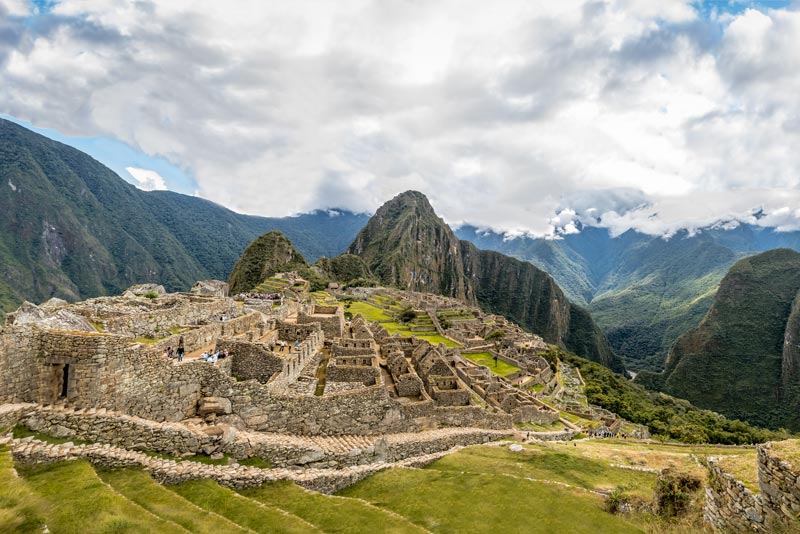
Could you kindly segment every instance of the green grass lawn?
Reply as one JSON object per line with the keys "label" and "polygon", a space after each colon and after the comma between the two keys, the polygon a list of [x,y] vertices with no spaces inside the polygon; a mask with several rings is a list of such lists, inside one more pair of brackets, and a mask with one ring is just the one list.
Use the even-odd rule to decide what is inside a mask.
{"label": "green grass lawn", "polygon": [[126,498],[158,516],[169,520],[194,533],[216,534],[222,532],[245,532],[247,531],[223,517],[200,508],[153,480],[148,473],[141,469],[129,468],[125,469],[98,469],[97,472],[101,479],[112,487]]}
{"label": "green grass lawn", "polygon": [[462,345],[457,342],[439,335],[419,335],[413,332],[412,335],[420,339],[423,339],[435,345],[440,343],[444,343],[448,347],[459,347]]}
{"label": "green grass lawn", "polygon": [[13,463],[9,450],[4,446],[0,446],[0,532],[13,532],[23,534],[42,533],[44,503],[41,498],[37,496],[29,486],[26,481],[13,474]]}
{"label": "green grass lawn", "polygon": [[116,493],[99,479],[89,462],[80,460],[46,465],[28,466],[17,466],[18,471],[22,474],[32,489],[49,503],[44,515],[50,532],[57,533],[78,533],[82,532],[103,533],[160,533],[171,534],[180,529],[175,524],[152,516],[135,504]]}
{"label": "green grass lawn", "polygon": [[394,321],[394,318],[388,314],[382,309],[378,307],[362,301],[353,301],[347,309],[349,311],[354,315],[358,314],[362,315],[368,322],[377,321],[382,322],[386,321],[389,322]]}
{"label": "green grass lawn", "polygon": [[596,495],[555,485],[506,476],[452,472],[436,469],[409,470],[397,468],[381,472],[342,491],[342,495],[364,499],[376,505],[396,512],[430,531],[438,534],[483,533],[523,534],[564,532],[579,534],[643,532],[631,524],[602,510],[602,499]]}
{"label": "green grass lawn", "polygon": [[507,448],[495,447],[470,447],[434,462],[429,469],[451,472],[461,472],[478,473],[489,475],[508,475],[560,482],[588,490],[608,491],[623,486],[627,493],[648,499],[652,496],[656,475],[651,473],[609,466],[609,462],[584,457],[568,448],[566,450],[527,444],[523,452],[511,452]]}
{"label": "green grass lawn", "polygon": [[261,487],[239,491],[245,496],[266,504],[273,504],[308,521],[328,534],[372,534],[376,532],[387,534],[424,534],[423,530],[410,522],[361,501],[334,496],[330,496],[308,491],[290,482],[275,482]]}
{"label": "green grass lawn", "polygon": [[398,334],[405,337],[413,336],[427,341],[435,345],[443,342],[448,347],[460,347],[461,345],[454,341],[437,334],[420,334],[411,332],[409,325],[398,323],[394,318],[381,308],[362,301],[354,301],[347,310],[354,315],[361,314],[368,322],[377,321],[387,330],[390,335]]}
{"label": "green grass lawn", "polygon": [[171,490],[204,509],[214,512],[234,522],[238,525],[259,533],[270,534],[285,533],[296,534],[320,531],[299,518],[273,506],[268,506],[240,495],[230,489],[221,486],[211,480],[196,480],[169,487]]}
{"label": "green grass lawn", "polygon": [[500,376],[507,376],[515,372],[520,370],[520,368],[498,359],[495,365],[494,357],[488,352],[480,352],[478,353],[463,353],[462,356],[479,365],[487,366],[493,374]]}

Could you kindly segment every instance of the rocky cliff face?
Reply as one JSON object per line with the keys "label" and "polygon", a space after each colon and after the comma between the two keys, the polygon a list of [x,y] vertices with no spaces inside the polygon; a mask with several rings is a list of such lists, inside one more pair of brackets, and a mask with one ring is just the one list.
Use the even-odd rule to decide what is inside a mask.
{"label": "rocky cliff face", "polygon": [[362,257],[383,284],[410,290],[435,293],[450,296],[472,304],[476,302],[463,268],[461,254],[461,243],[442,219],[437,216],[424,195],[410,190],[385,203],[368,222],[348,249],[349,253]]}
{"label": "rocky cliff face", "polygon": [[681,336],[670,351],[664,373],[660,375],[645,373],[636,378],[647,385],[686,399],[698,406],[720,412],[726,416],[773,428],[783,427],[800,430],[800,396],[798,344],[800,337],[800,304],[797,299],[800,288],[800,253],[785,249],[777,249],[741,260],[733,266],[723,280],[708,313],[698,327]]}
{"label": "rocky cliff face", "polygon": [[623,365],[610,348],[606,339],[585,310],[571,304],[550,275],[532,265],[496,252],[481,250],[468,242],[458,240],[448,226],[437,216],[424,195],[410,190],[390,200],[379,209],[349,248],[349,253],[361,256],[373,272],[385,284],[412,290],[430,292],[457,298],[471,304],[476,303],[489,312],[501,314],[543,337],[547,341],[558,344],[580,355],[619,371],[623,371]]}

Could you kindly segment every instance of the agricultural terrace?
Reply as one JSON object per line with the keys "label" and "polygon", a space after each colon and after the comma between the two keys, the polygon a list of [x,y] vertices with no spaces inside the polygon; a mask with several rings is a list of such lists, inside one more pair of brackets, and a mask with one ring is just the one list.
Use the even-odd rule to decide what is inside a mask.
{"label": "agricultural terrace", "polygon": [[[427,341],[435,345],[443,343],[448,347],[460,347],[460,344],[450,339],[437,334],[433,328],[429,317],[419,317],[408,323],[401,323],[385,309],[364,301],[347,301],[345,304],[345,310],[349,312],[354,316],[360,313],[368,322],[377,321],[392,335],[397,334],[406,337],[413,336]],[[426,324],[431,326],[430,331],[435,332],[430,334],[428,330],[420,332],[411,331],[413,327],[424,327]],[[400,306],[396,306],[397,313],[403,310]]]}
{"label": "agricultural terrace", "polygon": [[521,369],[498,358],[496,362],[491,353],[487,352],[479,352],[477,353],[462,353],[462,356],[476,364],[488,367],[493,374],[495,375],[504,377],[513,374]]}

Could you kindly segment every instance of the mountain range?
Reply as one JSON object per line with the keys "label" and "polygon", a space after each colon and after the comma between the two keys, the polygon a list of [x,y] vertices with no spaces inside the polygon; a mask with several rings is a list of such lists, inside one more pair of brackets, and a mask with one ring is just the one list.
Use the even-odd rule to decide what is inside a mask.
{"label": "mountain range", "polygon": [[679,336],[697,325],[709,309],[720,282],[733,264],[744,256],[782,247],[800,250],[800,232],[781,232],[748,224],[741,224],[733,228],[707,228],[694,233],[681,231],[668,238],[644,234],[631,230],[615,237],[605,228],[582,226],[579,233],[560,236],[556,239],[521,237],[508,239],[503,234],[466,226],[457,229],[456,234],[484,249],[494,250],[530,262],[551,274],[572,301],[586,307],[630,370],[661,371],[669,349]]}
{"label": "mountain range", "polygon": [[336,255],[346,247],[369,218],[364,214],[319,211],[294,217],[266,218],[239,214],[204,199],[165,191],[141,191],[86,154],[30,131],[12,122],[0,119],[0,210],[4,214],[0,219],[0,312],[12,310],[25,299],[39,302],[53,296],[73,300],[120,292],[134,283],[158,282],[170,290],[186,290],[198,279],[227,277],[245,246],[257,236],[271,229],[280,229],[310,258]]}

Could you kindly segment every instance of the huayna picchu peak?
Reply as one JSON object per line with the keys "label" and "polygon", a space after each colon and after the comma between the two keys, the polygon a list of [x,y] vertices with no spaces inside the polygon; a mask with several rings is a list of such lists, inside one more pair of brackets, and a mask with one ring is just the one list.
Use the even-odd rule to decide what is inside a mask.
{"label": "huayna picchu peak", "polygon": [[429,292],[459,299],[469,304],[477,304],[487,311],[503,314],[528,329],[541,335],[549,342],[558,344],[582,356],[620,372],[625,368],[611,349],[605,337],[585,310],[571,303],[550,275],[528,263],[491,251],[480,250],[469,242],[458,239],[450,228],[435,212],[424,194],[414,191],[408,191],[393,198],[380,207],[350,245],[348,252],[361,256],[382,284],[415,291]]}

